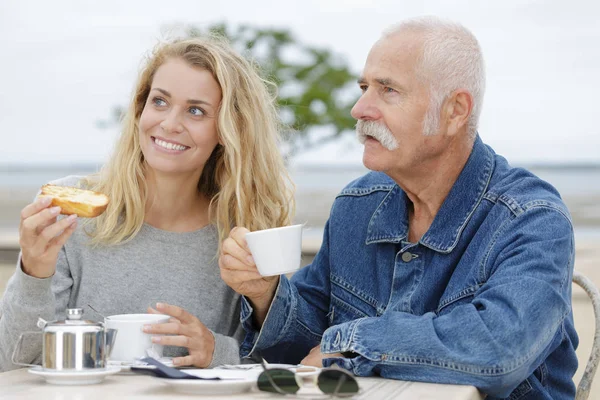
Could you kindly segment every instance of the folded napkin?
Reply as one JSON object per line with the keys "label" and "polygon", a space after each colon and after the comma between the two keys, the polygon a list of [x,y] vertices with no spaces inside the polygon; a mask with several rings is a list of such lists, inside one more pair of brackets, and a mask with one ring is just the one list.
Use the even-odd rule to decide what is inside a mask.
{"label": "folded napkin", "polygon": [[146,363],[154,367],[132,366],[130,370],[135,373],[149,375],[162,378],[177,379],[189,379],[212,380],[221,380],[221,378],[217,376],[211,377],[203,377],[192,375],[168,366],[153,358],[147,357],[139,360]]}

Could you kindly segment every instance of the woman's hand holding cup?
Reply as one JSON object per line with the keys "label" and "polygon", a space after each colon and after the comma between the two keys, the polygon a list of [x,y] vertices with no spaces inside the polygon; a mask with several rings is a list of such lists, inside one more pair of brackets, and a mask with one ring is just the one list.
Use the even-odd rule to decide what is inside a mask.
{"label": "woman's hand holding cup", "polygon": [[193,366],[201,368],[205,368],[209,366],[212,361],[215,345],[215,338],[211,331],[197,318],[182,308],[177,306],[163,303],[157,303],[156,309],[149,307],[148,312],[154,314],[164,314],[173,317],[166,323],[152,324],[144,326],[143,331],[150,334],[159,334],[165,336],[153,336],[151,342],[165,346],[172,346],[187,347],[189,355],[182,357],[177,357],[172,360],[173,364],[177,366]]}

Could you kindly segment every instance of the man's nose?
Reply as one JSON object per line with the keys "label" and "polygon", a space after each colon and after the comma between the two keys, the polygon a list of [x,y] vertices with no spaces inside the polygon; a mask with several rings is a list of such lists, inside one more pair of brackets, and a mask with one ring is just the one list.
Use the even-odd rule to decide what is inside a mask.
{"label": "man's nose", "polygon": [[181,122],[181,118],[177,110],[174,107],[165,117],[160,124],[160,126],[165,132],[170,133],[181,133],[183,130],[183,126]]}
{"label": "man's nose", "polygon": [[374,98],[375,94],[374,91],[366,90],[357,101],[353,107],[351,111],[351,116],[357,120],[376,120],[380,118],[381,114],[377,106]]}

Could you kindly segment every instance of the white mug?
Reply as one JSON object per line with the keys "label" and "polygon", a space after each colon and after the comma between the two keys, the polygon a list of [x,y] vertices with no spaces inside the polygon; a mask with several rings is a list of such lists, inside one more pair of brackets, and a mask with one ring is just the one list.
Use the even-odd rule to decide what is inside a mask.
{"label": "white mug", "polygon": [[247,233],[245,237],[259,273],[263,276],[269,276],[285,274],[298,270],[301,264],[302,232],[303,224],[289,226],[262,230]]}
{"label": "white mug", "polygon": [[163,354],[163,346],[152,342],[150,337],[158,335],[143,333],[143,325],[150,324],[165,323],[169,321],[170,316],[161,314],[123,314],[109,316],[105,318],[105,327],[117,329],[116,338],[109,359],[113,361],[124,363],[133,363],[136,359],[151,356],[155,358],[160,358]]}

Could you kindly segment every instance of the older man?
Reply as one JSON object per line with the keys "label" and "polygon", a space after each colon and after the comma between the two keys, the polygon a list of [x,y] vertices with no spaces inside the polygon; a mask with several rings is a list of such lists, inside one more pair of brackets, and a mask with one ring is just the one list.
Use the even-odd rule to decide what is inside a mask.
{"label": "older man", "polygon": [[492,398],[529,399],[568,399],[574,397],[573,375],[577,367],[575,351],[578,341],[574,328],[571,304],[571,282],[574,258],[574,236],[569,214],[555,188],[525,170],[513,167],[480,140],[477,130],[485,83],[483,60],[477,39],[462,26],[432,18],[409,20],[386,32],[371,49],[359,84],[363,94],[353,108],[359,140],[364,143],[363,163],[373,171],[349,184],[336,198],[325,229],[322,246],[312,263],[289,279],[282,277],[264,278],[258,274],[244,240],[245,228],[236,228],[224,243],[220,262],[222,278],[244,297],[242,317],[247,334],[241,350],[244,356],[259,351],[269,361],[323,365],[337,364],[359,375],[378,375],[397,379],[475,385]]}

